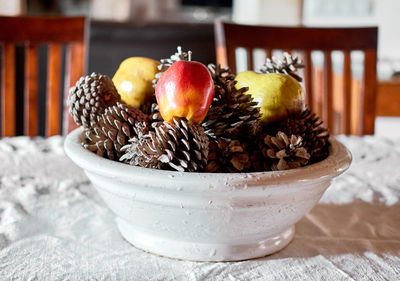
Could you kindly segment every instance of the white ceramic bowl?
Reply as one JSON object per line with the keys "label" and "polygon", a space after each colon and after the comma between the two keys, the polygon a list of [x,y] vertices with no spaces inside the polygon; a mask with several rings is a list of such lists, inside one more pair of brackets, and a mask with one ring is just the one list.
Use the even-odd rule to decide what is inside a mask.
{"label": "white ceramic bowl", "polygon": [[80,144],[84,139],[81,129],[77,129],[68,135],[65,141],[65,151],[74,162],[83,169],[109,207],[117,216],[117,225],[124,238],[138,248],[164,256],[197,261],[231,261],[249,259],[267,255],[275,252],[286,246],[294,236],[294,226],[318,201],[330,184],[332,179],[345,171],[351,163],[351,155],[341,143],[331,137],[330,156],[321,162],[304,167],[285,171],[249,173],[185,173],[136,167],[102,158],[84,149]]}

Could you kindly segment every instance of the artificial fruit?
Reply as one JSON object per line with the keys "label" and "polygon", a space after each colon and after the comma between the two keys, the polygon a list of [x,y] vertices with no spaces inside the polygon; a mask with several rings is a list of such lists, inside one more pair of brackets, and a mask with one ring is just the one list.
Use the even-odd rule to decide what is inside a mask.
{"label": "artificial fruit", "polygon": [[190,51],[188,61],[178,61],[172,64],[161,76],[156,85],[155,91],[157,101],[161,115],[166,122],[171,123],[174,117],[178,117],[185,118],[193,123],[197,124],[201,123],[207,114],[209,108],[214,96],[214,84],[211,76],[206,66],[199,62],[191,61],[191,53]]}
{"label": "artificial fruit", "polygon": [[123,102],[138,109],[142,105],[150,101],[153,97],[154,89],[152,85],[152,81],[155,75],[159,71],[157,67],[161,62],[148,58],[142,57],[132,57],[124,60],[120,65],[112,80]]}
{"label": "artificial fruit", "polygon": [[276,73],[257,73],[253,71],[245,71],[238,74],[235,79],[238,83],[234,86],[238,89],[244,87],[248,87],[247,95],[249,94],[259,103],[260,109],[262,114],[260,118],[264,122],[268,123],[282,120],[288,117],[289,113],[300,112],[304,109],[304,91],[298,81],[289,75]]}

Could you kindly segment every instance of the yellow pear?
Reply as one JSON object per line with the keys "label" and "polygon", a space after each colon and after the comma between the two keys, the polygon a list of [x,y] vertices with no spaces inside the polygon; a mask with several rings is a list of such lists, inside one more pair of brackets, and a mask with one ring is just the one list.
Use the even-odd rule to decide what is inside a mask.
{"label": "yellow pear", "polygon": [[302,111],[304,108],[304,92],[298,81],[289,75],[274,73],[257,73],[253,71],[245,71],[238,74],[235,79],[238,83],[234,86],[238,89],[244,87],[249,87],[247,94],[250,94],[259,105],[261,109],[262,116],[259,118],[263,121],[267,123],[279,121],[287,118],[290,113]]}
{"label": "yellow pear", "polygon": [[138,108],[152,98],[154,93],[154,89],[152,85],[152,81],[155,77],[155,74],[159,72],[157,68],[160,62],[149,58],[141,57],[131,57],[126,59],[121,63],[112,80],[123,102],[136,108]]}

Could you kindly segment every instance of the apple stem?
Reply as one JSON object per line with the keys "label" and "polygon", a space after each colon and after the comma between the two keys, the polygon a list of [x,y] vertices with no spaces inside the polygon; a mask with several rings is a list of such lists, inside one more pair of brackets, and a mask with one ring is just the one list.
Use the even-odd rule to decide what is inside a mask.
{"label": "apple stem", "polygon": [[188,61],[191,61],[192,51],[188,51]]}

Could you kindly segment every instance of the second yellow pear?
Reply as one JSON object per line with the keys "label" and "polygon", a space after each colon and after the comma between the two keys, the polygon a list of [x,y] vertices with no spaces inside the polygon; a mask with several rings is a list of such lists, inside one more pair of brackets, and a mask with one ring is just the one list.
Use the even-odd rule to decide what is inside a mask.
{"label": "second yellow pear", "polygon": [[152,82],[155,77],[155,74],[159,72],[157,67],[161,62],[148,58],[142,57],[131,57],[126,59],[121,63],[112,80],[123,102],[136,108],[138,108],[152,98],[154,93],[154,89],[152,85]]}

